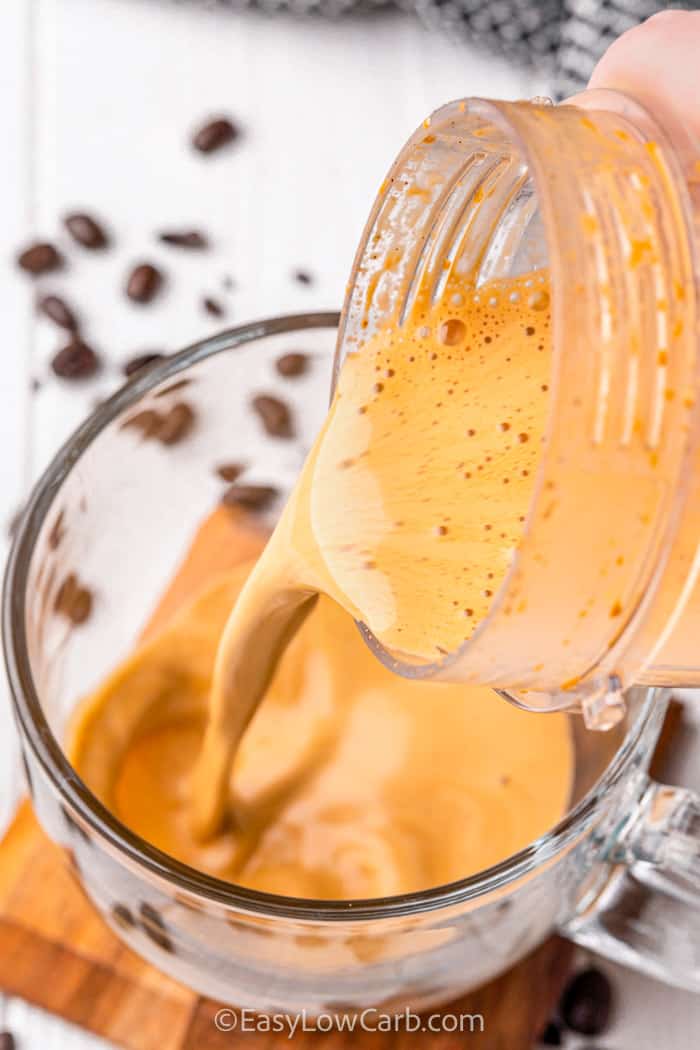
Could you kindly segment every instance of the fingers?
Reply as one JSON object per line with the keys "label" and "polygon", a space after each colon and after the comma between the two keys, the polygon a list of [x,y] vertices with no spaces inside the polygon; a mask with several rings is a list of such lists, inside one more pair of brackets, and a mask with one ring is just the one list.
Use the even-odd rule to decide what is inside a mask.
{"label": "fingers", "polygon": [[595,68],[588,87],[613,89],[630,95],[643,105],[670,136],[677,139],[683,124],[700,138],[700,11],[672,11],[659,13],[640,25],[626,32],[613,43]]}

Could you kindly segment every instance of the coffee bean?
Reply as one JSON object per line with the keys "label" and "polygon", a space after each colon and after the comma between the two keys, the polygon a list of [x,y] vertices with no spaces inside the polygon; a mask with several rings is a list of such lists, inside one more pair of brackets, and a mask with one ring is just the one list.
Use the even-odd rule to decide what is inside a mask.
{"label": "coffee bean", "polygon": [[140,431],[143,439],[147,439],[156,435],[160,426],[162,418],[157,411],[151,409],[147,409],[138,412],[124,421],[121,425],[121,429],[135,429]]}
{"label": "coffee bean", "polygon": [[219,465],[215,468],[215,472],[220,479],[226,482],[231,483],[235,482],[245,470],[245,466],[241,463],[234,462]]}
{"label": "coffee bean", "polygon": [[234,508],[242,508],[253,511],[262,511],[277,497],[277,491],[274,487],[259,485],[240,485],[234,484],[222,495],[222,503],[226,506]]}
{"label": "coffee bean", "polygon": [[59,269],[64,265],[63,257],[53,244],[46,242],[35,242],[20,252],[17,258],[18,265],[26,272],[32,276],[36,276]]}
{"label": "coffee bean", "polygon": [[83,247],[92,250],[99,250],[108,246],[109,238],[103,226],[93,217],[85,213],[72,213],[65,216],[63,221],[67,230],[74,240]]}
{"label": "coffee bean", "polygon": [[111,916],[116,925],[125,930],[131,929],[135,926],[136,922],[129,908],[125,904],[117,903],[112,906],[110,913]]}
{"label": "coffee bean", "polygon": [[286,403],[271,395],[257,395],[252,402],[252,406],[260,418],[266,431],[270,436],[290,439],[293,435],[293,427],[290,409]]}
{"label": "coffee bean", "polygon": [[187,402],[178,402],[162,418],[156,434],[157,438],[162,444],[170,446],[180,442],[188,436],[195,424],[195,412]]}
{"label": "coffee bean", "polygon": [[0,1050],[16,1050],[17,1046],[15,1038],[11,1032],[7,1030],[0,1031]]}
{"label": "coffee bean", "polygon": [[81,340],[75,339],[56,353],[51,363],[52,370],[58,377],[69,380],[84,380],[93,376],[99,369],[99,359],[95,351]]}
{"label": "coffee bean", "polygon": [[73,311],[63,299],[56,295],[50,294],[40,298],[37,303],[39,311],[43,314],[57,325],[63,328],[74,331],[78,329],[78,321]]}
{"label": "coffee bean", "polygon": [[210,154],[233,142],[240,134],[239,129],[227,118],[220,117],[210,119],[195,132],[192,139],[192,145],[199,153]]}
{"label": "coffee bean", "polygon": [[546,1026],[539,1038],[538,1043],[545,1046],[550,1046],[561,1047],[563,1044],[563,1035],[561,1027],[557,1022],[552,1020]]}
{"label": "coffee bean", "polygon": [[567,1027],[576,1032],[584,1035],[595,1036],[604,1032],[608,1026],[611,1017],[613,997],[610,981],[599,969],[589,968],[574,976],[565,989],[560,1004],[560,1013]]}
{"label": "coffee bean", "polygon": [[126,293],[131,300],[140,304],[145,304],[151,302],[160,289],[163,282],[163,276],[160,270],[150,263],[143,263],[134,267],[127,280]]}
{"label": "coffee bean", "polygon": [[202,305],[205,311],[212,316],[219,318],[224,316],[225,311],[218,301],[210,297],[205,297],[202,301]]}
{"label": "coffee bean", "polygon": [[174,949],[173,945],[164,922],[158,911],[151,905],[147,903],[141,903],[139,910],[140,916],[140,923],[143,931],[150,940],[163,950],[167,952],[173,953]]}
{"label": "coffee bean", "polygon": [[290,352],[278,358],[275,364],[275,368],[280,375],[287,378],[296,377],[304,374],[308,369],[309,359],[306,354],[298,352]]}
{"label": "coffee bean", "polygon": [[137,372],[155,362],[163,359],[165,355],[158,352],[151,352],[138,355],[126,361],[122,368],[123,374],[127,377],[131,377]]}
{"label": "coffee bean", "polygon": [[54,602],[54,610],[69,619],[74,626],[78,626],[86,622],[92,612],[93,598],[91,592],[80,584],[78,578],[74,573],[70,573],[64,580],[57,593]]}
{"label": "coffee bean", "polygon": [[299,269],[293,272],[294,279],[299,283],[306,286],[310,286],[313,282],[313,277],[307,270]]}
{"label": "coffee bean", "polygon": [[187,230],[183,231],[166,231],[162,232],[158,235],[158,239],[163,243],[171,246],[197,250],[202,250],[209,247],[209,243],[207,237],[201,232],[197,230]]}

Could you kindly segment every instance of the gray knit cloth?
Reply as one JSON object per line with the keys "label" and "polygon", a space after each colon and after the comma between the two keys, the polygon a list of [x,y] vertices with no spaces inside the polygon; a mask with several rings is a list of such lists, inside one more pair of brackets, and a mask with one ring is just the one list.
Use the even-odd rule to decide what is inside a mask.
{"label": "gray knit cloth", "polygon": [[618,35],[655,13],[666,8],[699,8],[700,0],[666,3],[655,0],[199,0],[212,6],[223,5],[238,7],[256,5],[267,11],[286,9],[299,13],[315,13],[336,16],[352,9],[394,5],[416,13],[429,27],[439,29],[453,38],[462,38],[523,64],[551,71],[557,98],[579,90],[585,85],[597,60]]}

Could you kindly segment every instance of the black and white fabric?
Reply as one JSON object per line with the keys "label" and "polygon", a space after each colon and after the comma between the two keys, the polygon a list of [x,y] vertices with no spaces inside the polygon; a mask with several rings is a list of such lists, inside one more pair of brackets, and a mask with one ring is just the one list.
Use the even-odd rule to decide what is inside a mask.
{"label": "black and white fabric", "polygon": [[313,13],[337,16],[355,9],[394,5],[416,13],[428,26],[442,30],[454,38],[463,38],[521,63],[551,70],[559,98],[581,89],[585,84],[597,60],[618,35],[657,12],[669,8],[700,9],[700,0],[670,3],[659,0],[199,0],[204,4],[236,7],[256,5],[268,11],[289,10],[299,13]]}

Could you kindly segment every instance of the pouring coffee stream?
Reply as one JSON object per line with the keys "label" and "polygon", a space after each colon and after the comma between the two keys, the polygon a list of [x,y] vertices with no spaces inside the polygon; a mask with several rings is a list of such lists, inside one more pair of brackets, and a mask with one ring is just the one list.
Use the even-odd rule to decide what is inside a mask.
{"label": "pouring coffee stream", "polygon": [[[217,655],[207,729],[194,780],[194,817],[197,834],[205,838],[215,833],[225,815],[232,760],[241,737],[262,696],[285,643],[303,621],[317,593],[323,593],[372,630],[386,644],[413,658],[431,660],[460,646],[486,614],[516,546],[531,493],[544,423],[549,365],[549,294],[546,273],[538,272],[508,281],[493,281],[477,290],[470,274],[453,273],[439,302],[433,305],[420,294],[404,323],[388,323],[344,364],[329,414],[273,536],[251,575],[229,619]],[[475,508],[468,522],[459,518],[465,500]]]}

